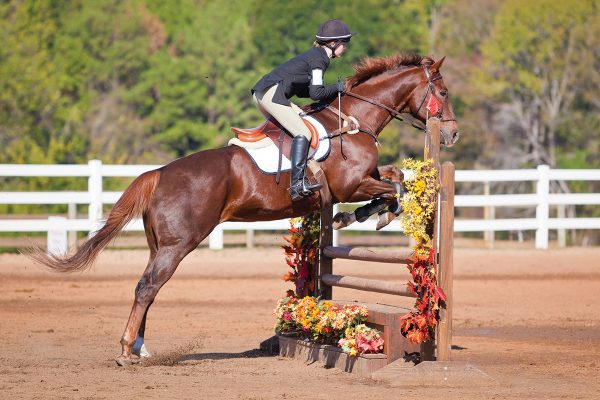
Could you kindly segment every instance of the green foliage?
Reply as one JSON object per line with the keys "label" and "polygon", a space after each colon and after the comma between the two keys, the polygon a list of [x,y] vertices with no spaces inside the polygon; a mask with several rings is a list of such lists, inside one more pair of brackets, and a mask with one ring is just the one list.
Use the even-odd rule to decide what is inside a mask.
{"label": "green foliage", "polygon": [[491,34],[482,44],[482,54],[486,62],[475,83],[482,94],[509,107],[513,116],[512,124],[528,139],[520,145],[518,141],[512,142],[515,147],[521,146],[523,152],[530,152],[532,156],[524,158],[531,164],[546,163],[556,167],[559,151],[558,144],[567,142],[571,133],[569,127],[576,118],[579,110],[586,107],[584,103],[575,104],[578,93],[584,92],[586,85],[598,75],[593,66],[599,62],[590,57],[598,46],[598,4],[594,1],[565,0],[561,1],[545,0],[535,1],[511,0],[503,3],[496,16]]}
{"label": "green foliage", "polygon": [[523,95],[530,93],[540,94],[546,89],[544,80],[551,76],[561,77],[569,65],[580,62],[576,58],[578,43],[582,41],[586,33],[586,20],[593,11],[591,2],[575,0],[556,1],[550,0],[533,2],[521,0],[508,1],[500,8],[491,37],[483,44],[483,53],[488,63],[496,66],[497,85],[482,85],[482,89],[489,88],[491,92],[513,90]]}
{"label": "green foliage", "polygon": [[[160,163],[203,149],[225,145],[230,136],[229,126],[253,126],[263,118],[251,101],[249,89],[265,72],[310,47],[320,23],[330,18],[341,18],[358,34],[342,59],[333,61],[325,79],[329,82],[353,74],[352,65],[364,58],[410,51],[448,57],[443,71],[463,133],[460,145],[445,154],[462,168],[503,166],[497,151],[502,146],[517,148],[523,154],[506,166],[517,167],[543,161],[558,165],[583,167],[598,166],[600,86],[600,20],[597,1],[453,0],[307,0],[299,2],[268,0],[199,0],[57,1],[14,0],[0,2],[0,144],[0,163],[82,163],[93,157],[116,163]],[[381,162],[389,163],[422,153],[422,135],[398,123],[392,123],[381,136]],[[507,118],[508,110],[532,111],[523,118]],[[534,135],[540,138],[536,143],[517,140]]]}

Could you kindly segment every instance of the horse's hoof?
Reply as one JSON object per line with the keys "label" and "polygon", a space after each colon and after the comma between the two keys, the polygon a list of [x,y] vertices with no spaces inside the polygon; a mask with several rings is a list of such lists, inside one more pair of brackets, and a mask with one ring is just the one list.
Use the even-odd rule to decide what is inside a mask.
{"label": "horse's hoof", "polygon": [[118,366],[127,366],[137,364],[140,362],[140,358],[135,356],[130,356],[128,357],[123,355],[119,355],[115,360]]}
{"label": "horse's hoof", "polygon": [[140,357],[141,358],[149,358],[150,354],[142,340],[138,339],[134,344],[132,348],[132,354]]}
{"label": "horse's hoof", "polygon": [[376,230],[378,231],[389,224],[392,220],[396,218],[396,215],[393,213],[389,211],[379,215],[378,221],[377,223]]}
{"label": "horse's hoof", "polygon": [[337,230],[345,227],[356,221],[356,219],[351,217],[354,215],[347,212],[340,212],[334,216],[332,221],[332,225],[333,229]]}

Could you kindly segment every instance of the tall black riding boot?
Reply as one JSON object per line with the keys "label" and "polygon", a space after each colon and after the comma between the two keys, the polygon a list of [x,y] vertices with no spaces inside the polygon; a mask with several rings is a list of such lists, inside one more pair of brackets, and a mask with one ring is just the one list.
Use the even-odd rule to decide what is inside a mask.
{"label": "tall black riding boot", "polygon": [[305,177],[305,173],[310,142],[303,136],[300,135],[293,138],[291,152],[291,182],[289,192],[293,201],[301,200],[303,197],[312,195],[312,191],[322,188],[321,184],[308,182]]}

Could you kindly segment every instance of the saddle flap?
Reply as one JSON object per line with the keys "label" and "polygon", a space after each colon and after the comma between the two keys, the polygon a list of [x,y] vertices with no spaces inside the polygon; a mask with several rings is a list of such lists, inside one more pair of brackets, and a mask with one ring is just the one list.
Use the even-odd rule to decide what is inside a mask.
{"label": "saddle flap", "polygon": [[[281,171],[288,171],[291,167],[291,163],[289,158],[292,142],[292,137],[284,132],[275,120],[271,120],[254,129],[246,129],[232,128],[232,132],[239,132],[238,137],[234,137],[229,141],[229,145],[234,145],[243,148],[252,159],[261,172],[268,174],[277,174],[281,161]],[[329,154],[331,147],[331,142],[323,125],[311,116],[307,115],[302,118],[309,121],[311,125],[307,125],[313,135],[309,149],[308,159],[313,158],[318,161],[325,159]],[[239,138],[257,140],[253,142],[240,140]]]}
{"label": "saddle flap", "polygon": [[231,127],[231,131],[235,134],[236,138],[243,142],[248,142],[250,143],[259,141],[267,137],[266,134],[267,131],[276,130],[280,130],[278,126],[270,119],[267,119],[263,124],[257,127],[248,129],[233,127]]}
{"label": "saddle flap", "polygon": [[[243,142],[253,143],[269,137],[277,144],[278,143],[278,139],[283,129],[277,122],[269,118],[261,125],[255,128],[246,129],[242,128],[232,127],[231,130],[235,134],[236,138]],[[317,129],[310,122],[303,118],[304,122],[311,134],[311,141],[310,146],[314,151],[318,147],[319,139],[319,135]]]}

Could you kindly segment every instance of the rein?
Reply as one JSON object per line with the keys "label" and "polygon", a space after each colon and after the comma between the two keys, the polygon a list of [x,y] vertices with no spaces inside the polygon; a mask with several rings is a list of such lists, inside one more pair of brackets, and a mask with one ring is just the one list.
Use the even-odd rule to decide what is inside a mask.
{"label": "rein", "polygon": [[369,103],[384,109],[390,113],[392,117],[412,126],[417,129],[425,131],[425,124],[411,115],[407,113],[402,113],[379,102],[373,99],[368,98],[348,91],[348,92],[343,93],[347,95]]}
{"label": "rein", "polygon": [[[373,99],[348,91],[343,93],[349,96],[371,104],[383,109],[389,112],[393,118],[401,121],[419,130],[426,131],[426,125],[422,122],[408,113],[400,112]],[[429,95],[434,97],[441,105],[435,116],[439,118],[440,122],[457,121],[454,119],[441,119],[443,112],[443,103],[439,101],[435,95],[435,87],[434,82],[443,78],[439,73],[434,77],[431,76],[428,66],[423,66],[423,70],[427,79],[427,89],[420,103],[416,113],[418,114],[423,106]],[[352,129],[351,122],[343,112],[328,105],[324,104],[320,107],[316,107],[309,111],[305,111],[302,115],[306,115],[326,109],[332,112],[348,123],[346,128],[341,127],[327,135],[328,136],[320,140],[331,139],[340,135],[340,140],[343,134]],[[369,135],[378,143],[377,135],[371,131],[358,126],[358,130]]]}

